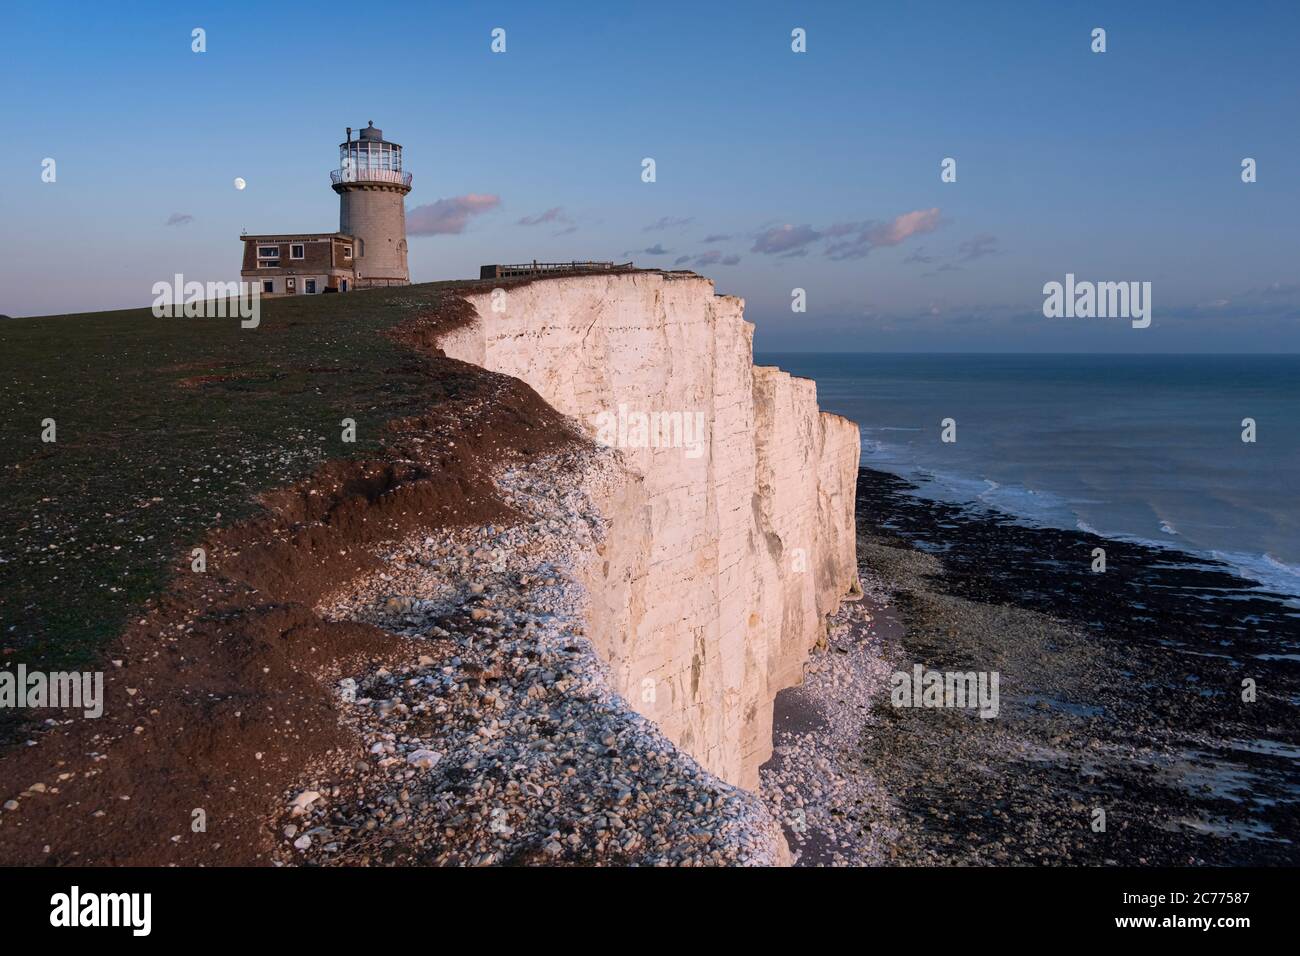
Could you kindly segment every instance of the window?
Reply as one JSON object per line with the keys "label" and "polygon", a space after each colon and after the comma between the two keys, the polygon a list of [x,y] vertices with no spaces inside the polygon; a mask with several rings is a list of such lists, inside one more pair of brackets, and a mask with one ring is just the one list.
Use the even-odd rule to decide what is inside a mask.
{"label": "window", "polygon": [[290,258],[300,260],[305,258],[305,244],[290,244]]}
{"label": "window", "polygon": [[287,291],[292,292],[296,290],[296,279],[291,277],[287,279]]}
{"label": "window", "polygon": [[275,245],[270,246],[258,246],[258,258],[274,258],[278,259],[280,256],[280,247]]}
{"label": "window", "polygon": [[313,279],[307,279],[305,282],[305,290],[307,294],[316,294],[316,281]]}
{"label": "window", "polygon": [[343,257],[346,259],[351,259],[353,256],[353,247],[350,245],[343,245]]}
{"label": "window", "polygon": [[268,294],[274,294],[274,282],[271,280],[265,280],[263,283],[263,293]]}
{"label": "window", "polygon": [[341,282],[341,289],[344,293],[348,291],[348,280],[344,279]]}
{"label": "window", "polygon": [[258,267],[261,268],[276,268],[280,267],[280,262],[277,258],[276,260],[259,260]]}

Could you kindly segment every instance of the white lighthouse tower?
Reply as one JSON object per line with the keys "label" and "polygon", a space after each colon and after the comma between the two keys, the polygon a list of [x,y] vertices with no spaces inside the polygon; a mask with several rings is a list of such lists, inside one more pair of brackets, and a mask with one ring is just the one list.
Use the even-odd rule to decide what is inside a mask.
{"label": "white lighthouse tower", "polygon": [[347,139],[340,146],[340,168],[331,173],[332,187],[340,196],[340,232],[355,238],[357,247],[354,251],[355,288],[410,284],[403,199],[411,190],[412,175],[402,170],[402,146],[383,139],[382,131],[370,123],[354,140],[351,126],[347,130]]}

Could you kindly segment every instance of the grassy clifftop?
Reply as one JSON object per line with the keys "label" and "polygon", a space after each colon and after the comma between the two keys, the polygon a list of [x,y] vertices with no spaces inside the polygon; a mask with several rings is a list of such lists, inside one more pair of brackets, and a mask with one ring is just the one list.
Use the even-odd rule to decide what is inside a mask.
{"label": "grassy clifftop", "polygon": [[[0,665],[50,669],[89,665],[139,604],[160,589],[170,573],[189,569],[189,550],[205,530],[247,517],[257,509],[257,495],[300,479],[326,460],[362,457],[380,446],[384,423],[428,406],[428,359],[382,334],[400,322],[437,309],[451,290],[468,284],[449,282],[348,294],[263,301],[259,328],[241,329],[238,319],[155,318],[148,309],[0,321],[0,465]],[[356,443],[343,442],[343,418],[356,420]],[[55,420],[56,442],[42,442],[44,419]]]}

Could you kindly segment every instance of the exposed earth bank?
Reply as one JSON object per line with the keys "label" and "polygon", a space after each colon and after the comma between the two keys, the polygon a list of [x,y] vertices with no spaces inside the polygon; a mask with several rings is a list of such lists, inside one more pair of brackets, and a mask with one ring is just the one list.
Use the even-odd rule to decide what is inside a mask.
{"label": "exposed earth bank", "polygon": [[[712,414],[704,454],[683,459],[683,447],[656,448],[657,463],[592,442],[589,422],[561,414],[521,380],[446,357],[437,343],[476,321],[473,306],[459,294],[391,299],[412,314],[389,334],[414,349],[409,367],[429,405],[384,425],[385,446],[366,460],[330,462],[294,485],[263,495],[256,516],[208,533],[204,573],[178,572],[162,595],[147,601],[107,651],[103,718],[66,713],[27,728],[26,738],[0,756],[0,864],[587,864],[698,865],[772,864],[788,860],[785,843],[764,801],[721,777],[753,775],[770,746],[771,696],[792,680],[841,596],[855,585],[852,522],[856,427],[817,412],[812,384],[750,365],[750,325],[699,276],[621,279],[686,291],[685,320],[709,347],[722,334],[729,348],[678,396]],[[794,427],[788,436],[762,430],[756,409]],[[740,390],[716,408],[718,375]],[[630,556],[640,545],[634,518],[656,547]],[[697,521],[711,533],[682,536]]]}

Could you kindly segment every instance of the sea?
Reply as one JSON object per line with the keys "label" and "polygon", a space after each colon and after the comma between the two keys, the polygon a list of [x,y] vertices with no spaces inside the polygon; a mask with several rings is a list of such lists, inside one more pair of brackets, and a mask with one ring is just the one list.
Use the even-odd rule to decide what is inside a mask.
{"label": "sea", "polygon": [[900,475],[917,484],[921,495],[944,501],[988,506],[1032,525],[1072,529],[1176,550],[1225,563],[1267,591],[1300,599],[1300,355],[1181,355],[758,353],[755,360],[816,381],[821,409],[846,416],[861,425],[863,466]]}

